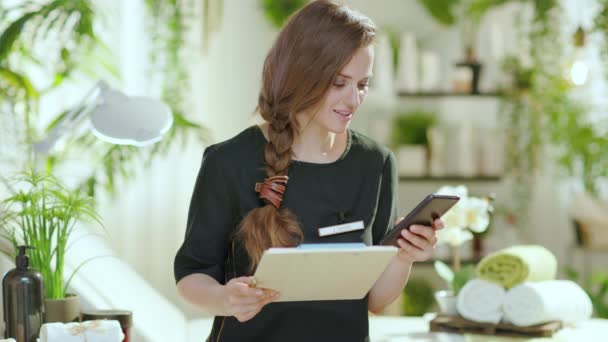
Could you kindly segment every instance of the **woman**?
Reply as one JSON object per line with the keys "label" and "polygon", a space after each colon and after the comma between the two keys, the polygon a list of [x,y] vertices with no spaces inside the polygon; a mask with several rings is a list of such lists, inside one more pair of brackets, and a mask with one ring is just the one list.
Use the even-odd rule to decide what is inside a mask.
{"label": "woman", "polygon": [[[379,312],[399,295],[405,285],[413,262],[428,259],[436,242],[435,230],[444,225],[438,220],[433,227],[413,226],[403,232],[398,253],[365,298],[358,300],[293,302],[273,303],[281,294],[250,287],[253,272],[264,250],[273,246],[295,246],[301,243],[363,242],[376,245],[395,222],[396,173],[393,153],[360,134],[348,129],[355,112],[365,97],[372,72],[375,27],[369,19],[347,8],[328,1],[313,1],[293,16],[281,32],[265,61],[258,110],[265,122],[259,126],[252,126],[230,140],[207,147],[192,197],[185,240],[175,259],[175,275],[179,293],[188,301],[216,316],[209,341],[368,341],[368,311]],[[319,238],[317,228],[360,220],[364,221],[365,229]]]}

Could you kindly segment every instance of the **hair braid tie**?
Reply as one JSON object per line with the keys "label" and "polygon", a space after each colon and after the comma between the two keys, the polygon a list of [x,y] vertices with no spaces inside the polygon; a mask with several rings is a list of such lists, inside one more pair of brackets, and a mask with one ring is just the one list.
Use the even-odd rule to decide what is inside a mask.
{"label": "hair braid tie", "polygon": [[265,179],[263,183],[255,183],[255,191],[259,193],[259,198],[263,199],[274,206],[279,210],[282,200],[283,202],[283,195],[286,189],[286,185],[288,180],[288,176],[279,176],[270,177]]}

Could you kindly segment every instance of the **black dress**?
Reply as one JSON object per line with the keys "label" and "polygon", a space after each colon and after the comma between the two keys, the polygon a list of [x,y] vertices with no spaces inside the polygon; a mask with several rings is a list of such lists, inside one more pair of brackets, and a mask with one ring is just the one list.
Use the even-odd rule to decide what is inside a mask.
{"label": "black dress", "polygon": [[[293,161],[288,171],[289,179],[281,208],[288,208],[296,215],[304,233],[304,243],[363,242],[369,245],[376,244],[393,225],[396,215],[396,203],[395,198],[397,182],[394,157],[391,152],[360,133],[349,130],[348,146],[342,156],[335,162],[324,164]],[[176,281],[194,273],[202,273],[212,277],[222,284],[234,277],[250,275],[247,271],[248,258],[237,241],[230,241],[231,235],[238,224],[249,211],[263,204],[254,190],[254,183],[264,181],[263,152],[266,140],[259,126],[251,126],[232,139],[207,147],[191,200],[185,239],[175,258],[174,269]],[[317,301],[274,303],[268,304],[251,320],[241,323],[234,317],[216,317],[208,341],[354,341],[368,341],[368,296],[360,300]],[[319,237],[317,228],[359,220],[364,220],[365,229],[331,236]]]}

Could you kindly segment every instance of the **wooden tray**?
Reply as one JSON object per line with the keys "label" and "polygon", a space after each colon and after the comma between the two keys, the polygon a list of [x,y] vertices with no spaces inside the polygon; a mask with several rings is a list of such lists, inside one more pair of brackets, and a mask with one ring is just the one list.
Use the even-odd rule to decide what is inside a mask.
{"label": "wooden tray", "polygon": [[441,315],[430,321],[430,330],[439,332],[464,333],[500,336],[519,337],[550,337],[562,328],[562,323],[558,321],[549,322],[532,326],[522,327],[510,324],[502,324],[480,323],[467,320],[459,316],[449,316]]}

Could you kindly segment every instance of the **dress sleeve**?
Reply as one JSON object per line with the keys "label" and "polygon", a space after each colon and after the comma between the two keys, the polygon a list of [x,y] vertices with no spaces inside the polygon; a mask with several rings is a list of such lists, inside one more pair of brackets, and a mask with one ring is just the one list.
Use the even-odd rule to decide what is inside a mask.
{"label": "dress sleeve", "polygon": [[396,166],[396,160],[393,153],[389,152],[385,160],[382,172],[381,179],[378,201],[378,205],[372,229],[373,239],[373,244],[377,245],[385,235],[394,226],[397,215],[397,194],[398,180]]}
{"label": "dress sleeve", "polygon": [[187,227],[184,241],[178,251],[174,261],[174,274],[176,282],[188,275],[198,273],[209,275],[220,283],[224,284],[224,269],[228,248],[228,240],[234,224],[234,202],[226,184],[226,175],[218,158],[219,152],[208,147],[204,153],[201,167],[197,177],[190,204],[187,222]]}

